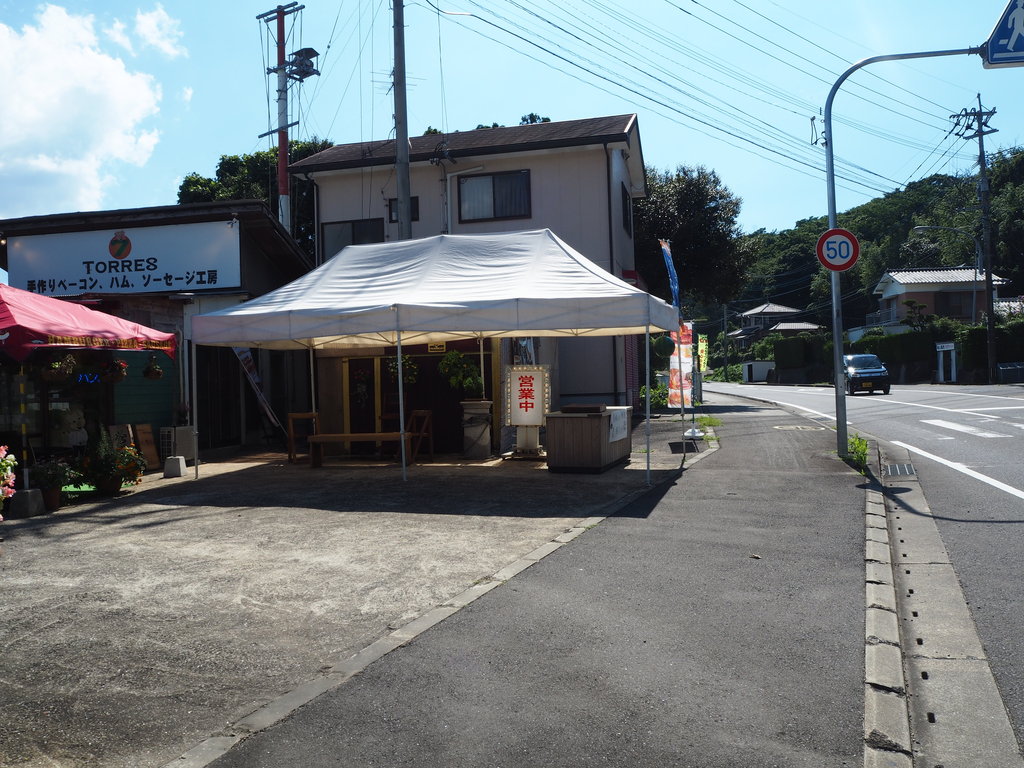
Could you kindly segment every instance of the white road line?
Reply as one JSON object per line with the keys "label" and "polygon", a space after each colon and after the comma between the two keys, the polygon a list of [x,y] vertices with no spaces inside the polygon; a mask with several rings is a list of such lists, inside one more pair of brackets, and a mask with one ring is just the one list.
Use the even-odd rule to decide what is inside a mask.
{"label": "white road line", "polygon": [[776,404],[791,407],[833,421],[835,421],[835,415],[824,413],[796,404],[789,403],[778,400],[772,400]]}
{"label": "white road line", "polygon": [[953,391],[941,394],[948,394],[960,397],[972,397],[983,398],[998,399],[1021,400],[1021,397],[1016,397],[1004,395],[996,395],[976,393],[972,393]]}
{"label": "white road line", "polygon": [[[973,413],[973,409],[960,409],[943,407],[903,401],[895,400],[890,397],[879,399],[872,399],[871,404],[894,405],[898,405],[943,411],[956,414]],[[990,419],[999,419],[999,416],[989,416]]]}
{"label": "white road line", "polygon": [[893,444],[904,448],[911,452],[932,460],[980,481],[988,484],[1013,496],[1024,499],[1024,491],[1006,484],[970,469],[962,464],[950,461],[907,444],[899,441],[893,441]]}
{"label": "white road line", "polygon": [[922,420],[922,423],[969,434],[976,437],[987,438],[1004,438],[1010,436],[997,433],[985,431],[971,426],[940,420]]}

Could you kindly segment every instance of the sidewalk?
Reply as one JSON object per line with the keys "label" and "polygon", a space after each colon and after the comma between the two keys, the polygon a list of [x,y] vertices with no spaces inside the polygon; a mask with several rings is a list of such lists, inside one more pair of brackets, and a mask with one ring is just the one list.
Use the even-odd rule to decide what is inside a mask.
{"label": "sidewalk", "polygon": [[861,764],[864,651],[864,480],[834,457],[833,432],[783,429],[806,421],[769,407],[715,395],[703,410],[722,418],[720,450],[706,450],[680,475],[679,417],[659,416],[652,428],[653,492],[646,489],[643,425],[635,431],[631,464],[599,475],[556,475],[529,461],[416,465],[403,483],[398,466],[289,466],[282,456],[203,466],[201,479],[149,480],[138,491],[107,504],[71,507],[48,517],[4,523],[0,572],[6,598],[0,608],[1,698],[5,703],[0,753],[10,766],[138,766],[503,765],[853,766]]}

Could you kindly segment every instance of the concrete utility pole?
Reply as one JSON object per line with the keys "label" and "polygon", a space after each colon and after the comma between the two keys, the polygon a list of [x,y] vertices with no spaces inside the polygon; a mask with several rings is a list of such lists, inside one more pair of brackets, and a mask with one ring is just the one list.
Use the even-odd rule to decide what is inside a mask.
{"label": "concrete utility pole", "polygon": [[397,213],[400,240],[411,239],[410,151],[407,118],[404,28],[404,4],[402,0],[395,0],[393,13],[394,21],[394,95],[396,138],[396,161]]}
{"label": "concrete utility pole", "polygon": [[994,293],[992,270],[992,238],[990,189],[987,171],[987,160],[984,148],[984,136],[998,131],[988,126],[989,121],[995,113],[995,109],[985,112],[978,94],[978,109],[964,109],[959,114],[950,116],[957,123],[957,135],[967,140],[977,138],[979,145],[979,176],[977,190],[981,213],[981,238],[982,258],[985,277],[987,365],[989,385],[997,383],[997,356],[995,338]]}
{"label": "concrete utility pole", "polygon": [[277,74],[277,92],[278,124],[276,128],[260,135],[259,139],[277,133],[278,141],[277,176],[279,220],[290,234],[291,228],[289,181],[287,170],[289,158],[289,147],[288,128],[298,125],[297,120],[288,124],[288,105],[287,92],[290,79],[301,82],[309,76],[320,74],[312,65],[312,59],[319,55],[311,48],[304,48],[292,54],[291,59],[286,60],[285,47],[286,39],[285,16],[302,11],[305,7],[293,2],[259,15],[256,19],[269,23],[276,20],[276,66],[267,69],[267,74]]}

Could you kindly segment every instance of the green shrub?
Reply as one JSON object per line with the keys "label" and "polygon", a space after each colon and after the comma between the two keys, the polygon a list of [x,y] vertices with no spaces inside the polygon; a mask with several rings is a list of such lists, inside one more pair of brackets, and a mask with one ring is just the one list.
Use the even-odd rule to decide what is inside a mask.
{"label": "green shrub", "polygon": [[866,471],[867,464],[868,444],[867,440],[859,435],[855,433],[848,436],[847,456],[845,457],[848,462],[863,475]]}
{"label": "green shrub", "polygon": [[[662,408],[667,407],[668,401],[668,388],[663,384],[650,389],[651,408]],[[648,386],[641,386],[640,391],[641,402],[645,404],[648,391]]]}

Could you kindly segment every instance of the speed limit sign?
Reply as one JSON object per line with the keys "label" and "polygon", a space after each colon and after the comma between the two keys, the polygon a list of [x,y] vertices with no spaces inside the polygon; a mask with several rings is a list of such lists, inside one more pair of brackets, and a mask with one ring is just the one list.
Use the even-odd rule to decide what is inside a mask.
{"label": "speed limit sign", "polygon": [[828,269],[836,272],[848,270],[855,264],[858,258],[860,249],[859,242],[854,234],[844,229],[835,228],[829,230],[822,234],[817,243],[816,252],[819,262]]}

